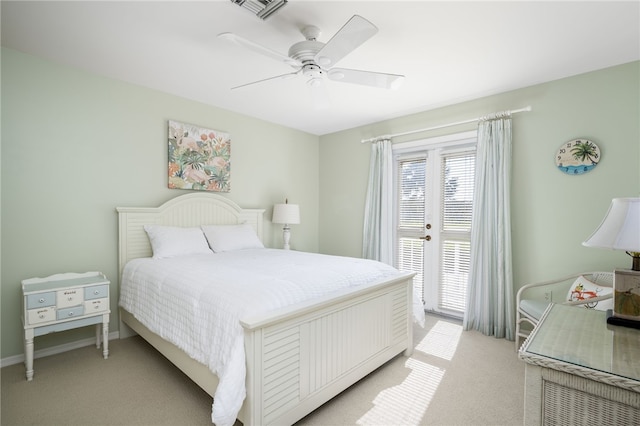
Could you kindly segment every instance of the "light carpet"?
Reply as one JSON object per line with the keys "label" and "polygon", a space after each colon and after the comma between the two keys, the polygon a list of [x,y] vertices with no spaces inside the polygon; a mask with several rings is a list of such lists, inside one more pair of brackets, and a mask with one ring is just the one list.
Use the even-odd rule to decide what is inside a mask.
{"label": "light carpet", "polygon": [[[425,328],[414,326],[414,354],[410,357],[398,356],[300,421],[297,425],[365,425],[521,425],[523,421],[524,389],[524,363],[518,359],[512,342],[485,336],[475,331],[463,332],[460,322],[428,314]],[[138,336],[126,339],[110,341],[110,357],[105,361],[95,345],[35,360],[33,382],[26,382],[22,363],[6,367],[0,370],[1,390],[0,424],[8,426],[13,425],[210,425],[211,398]]]}

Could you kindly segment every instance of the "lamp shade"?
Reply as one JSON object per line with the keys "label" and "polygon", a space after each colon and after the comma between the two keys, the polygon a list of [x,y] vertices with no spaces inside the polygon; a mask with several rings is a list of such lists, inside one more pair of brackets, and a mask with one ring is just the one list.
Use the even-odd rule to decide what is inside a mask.
{"label": "lamp shade", "polygon": [[590,247],[605,248],[630,252],[640,252],[640,198],[617,198],[613,199],[605,218],[596,230],[587,240],[583,242],[584,246]]}
{"label": "lamp shade", "polygon": [[281,224],[300,224],[300,217],[299,206],[295,204],[287,204],[278,204],[274,205],[272,223]]}

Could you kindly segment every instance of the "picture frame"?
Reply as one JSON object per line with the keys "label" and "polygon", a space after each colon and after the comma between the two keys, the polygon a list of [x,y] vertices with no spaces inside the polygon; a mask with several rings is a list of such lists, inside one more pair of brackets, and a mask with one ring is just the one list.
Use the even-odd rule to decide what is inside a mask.
{"label": "picture frame", "polygon": [[230,192],[231,186],[230,178],[231,160],[231,136],[225,132],[173,120],[168,120],[168,188],[173,189],[178,189],[223,192]]}
{"label": "picture frame", "polygon": [[613,310],[611,316],[607,319],[608,323],[615,325],[621,325],[629,327],[640,328],[640,271],[621,269],[614,270]]}

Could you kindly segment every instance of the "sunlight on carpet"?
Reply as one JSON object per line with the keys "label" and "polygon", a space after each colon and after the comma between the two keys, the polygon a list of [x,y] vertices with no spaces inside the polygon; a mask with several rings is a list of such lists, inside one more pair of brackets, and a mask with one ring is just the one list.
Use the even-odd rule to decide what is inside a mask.
{"label": "sunlight on carpet", "polygon": [[[404,366],[411,370],[405,380],[399,385],[385,389],[379,393],[373,401],[374,407],[362,416],[356,423],[360,425],[401,424],[419,424],[423,417],[441,381],[445,374],[446,370],[409,357]],[[462,326],[442,321],[438,321],[416,347],[416,350],[448,360],[451,360],[456,350],[462,331]]]}
{"label": "sunlight on carpet", "polygon": [[462,332],[462,326],[444,321],[438,321],[424,338],[418,344],[415,349],[429,355],[433,355],[446,360],[451,360],[457,348]]}
{"label": "sunlight on carpet", "polygon": [[373,401],[374,407],[358,420],[355,424],[362,425],[380,425],[418,424],[422,418],[446,370],[444,370],[414,359],[409,358],[404,365],[412,371],[400,385],[388,388],[379,393]]}

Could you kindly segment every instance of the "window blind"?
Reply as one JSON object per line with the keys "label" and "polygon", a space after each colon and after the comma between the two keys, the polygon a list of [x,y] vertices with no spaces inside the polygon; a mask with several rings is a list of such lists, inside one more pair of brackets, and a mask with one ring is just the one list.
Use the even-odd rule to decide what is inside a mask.
{"label": "window blind", "polygon": [[473,198],[475,163],[475,150],[442,155],[440,182],[442,187],[440,204],[441,228],[440,277],[439,308],[464,313],[466,301],[466,291],[470,260],[470,237],[473,206]]}
{"label": "window blind", "polygon": [[425,208],[425,180],[426,158],[400,160],[399,169],[400,176],[398,180],[399,206],[399,228],[420,229],[421,231],[424,224]]}
{"label": "window blind", "polygon": [[424,229],[425,211],[425,191],[426,157],[400,160],[398,164],[398,177],[397,181],[398,207],[397,250],[396,265],[399,270],[416,272],[414,279],[414,287],[420,295],[422,301],[424,301],[424,251],[423,240],[419,239]]}

